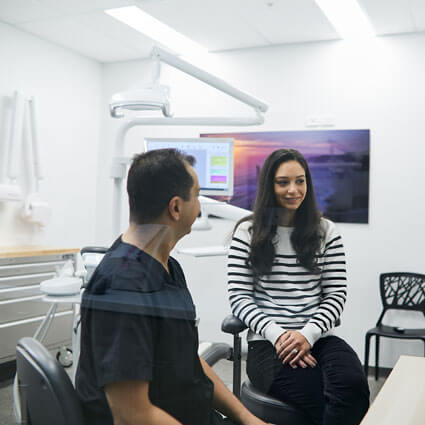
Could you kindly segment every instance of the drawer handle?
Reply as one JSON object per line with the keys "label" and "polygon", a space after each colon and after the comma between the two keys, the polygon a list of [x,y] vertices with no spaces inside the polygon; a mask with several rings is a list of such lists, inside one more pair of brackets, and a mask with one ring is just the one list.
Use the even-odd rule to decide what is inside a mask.
{"label": "drawer handle", "polygon": [[44,297],[44,295],[38,295],[34,296],[31,296],[13,299],[8,300],[0,301],[0,306],[9,304],[23,302],[27,301],[40,299]]}
{"label": "drawer handle", "polygon": [[44,280],[44,277],[50,277],[56,275],[56,272],[51,271],[53,272],[45,273],[38,273],[22,275],[6,277],[1,277],[0,279],[0,283],[2,282],[11,281],[15,281],[23,279],[34,278],[39,278],[37,277],[43,278],[40,280]]}

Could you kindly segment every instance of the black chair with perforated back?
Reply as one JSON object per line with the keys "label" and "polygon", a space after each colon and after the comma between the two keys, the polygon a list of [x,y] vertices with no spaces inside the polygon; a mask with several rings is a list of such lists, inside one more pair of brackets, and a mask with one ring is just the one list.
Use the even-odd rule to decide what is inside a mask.
{"label": "black chair with perforated back", "polygon": [[238,335],[248,327],[243,322],[233,315],[229,315],[224,320],[221,327],[222,331],[233,335],[234,341],[232,353],[228,360],[233,360],[233,392],[252,413],[266,422],[278,425],[312,425],[311,421],[302,410],[288,403],[283,402],[275,398],[265,394],[255,388],[249,380],[245,381],[241,386],[241,337]]}
{"label": "black chair with perforated back", "polygon": [[377,381],[379,374],[379,347],[380,337],[403,339],[404,340],[421,340],[425,343],[425,328],[407,329],[401,327],[384,325],[382,323],[385,313],[389,310],[419,311],[425,315],[425,275],[421,274],[404,272],[394,272],[380,274],[380,292],[383,308],[375,327],[367,331],[365,338],[365,358],[364,365],[366,377],[368,375],[369,363],[370,340],[372,336],[375,336],[375,378]]}
{"label": "black chair with perforated back", "polygon": [[27,425],[84,425],[82,407],[70,379],[64,369],[58,362],[40,342],[30,337],[26,337],[19,340],[16,350],[18,384],[22,418],[21,423]]}

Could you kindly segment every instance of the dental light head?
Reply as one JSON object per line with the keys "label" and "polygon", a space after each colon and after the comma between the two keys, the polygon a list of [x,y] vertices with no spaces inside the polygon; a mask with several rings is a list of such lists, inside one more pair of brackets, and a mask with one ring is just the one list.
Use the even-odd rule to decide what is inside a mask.
{"label": "dental light head", "polygon": [[[226,125],[261,125],[264,121],[262,114],[267,111],[268,105],[261,101],[237,89],[221,79],[199,68],[179,57],[165,50],[156,46],[152,49],[151,58],[153,63],[152,76],[152,83],[144,88],[129,90],[116,94],[112,98],[110,104],[110,112],[112,117],[117,118],[121,118],[125,116],[125,111],[144,111],[161,110],[164,116],[153,121],[142,121],[138,124],[145,125]],[[159,84],[160,71],[162,62],[163,62],[191,76],[253,108],[255,112],[255,117],[244,119],[231,119],[224,117],[211,117],[200,119],[197,117],[168,119],[173,116],[170,112],[169,97],[169,87],[164,85]]]}
{"label": "dental light head", "polygon": [[161,110],[165,117],[170,117],[169,90],[169,86],[167,86],[154,83],[144,88],[136,89],[121,92],[113,95],[110,104],[110,112],[112,117],[116,118],[120,118],[124,117],[124,110],[137,111],[152,111]]}

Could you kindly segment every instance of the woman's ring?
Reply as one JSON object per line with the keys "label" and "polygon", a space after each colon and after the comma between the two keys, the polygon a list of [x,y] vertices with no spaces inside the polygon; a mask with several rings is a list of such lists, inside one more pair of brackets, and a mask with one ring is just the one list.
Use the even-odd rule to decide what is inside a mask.
{"label": "woman's ring", "polygon": [[293,350],[292,348],[292,352],[296,354],[298,353],[298,350],[294,348]]}

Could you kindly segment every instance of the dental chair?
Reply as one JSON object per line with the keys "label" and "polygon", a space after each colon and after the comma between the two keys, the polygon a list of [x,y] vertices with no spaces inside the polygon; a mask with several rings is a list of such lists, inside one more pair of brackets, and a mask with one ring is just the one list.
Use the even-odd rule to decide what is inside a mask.
{"label": "dental chair", "polygon": [[[24,337],[17,343],[16,352],[18,387],[21,403],[21,425],[85,425],[81,404],[70,378],[62,366],[40,342],[31,337]],[[227,357],[230,347],[223,343],[210,343],[200,348],[199,353],[210,366],[221,359]]]}
{"label": "dental chair", "polygon": [[82,409],[81,405],[71,381],[64,369],[59,363],[39,341],[30,337],[26,337],[19,340],[16,350],[18,385],[21,403],[21,424],[32,425],[84,425]]}
{"label": "dental chair", "polygon": [[241,338],[239,334],[248,328],[243,322],[233,315],[229,315],[223,320],[221,328],[223,332],[233,335],[234,340],[233,347],[229,360],[233,360],[233,392],[252,413],[260,418],[265,422],[277,425],[313,425],[312,423],[302,410],[288,403],[283,402],[256,389],[248,379],[241,385]]}
{"label": "dental chair", "polygon": [[[69,367],[74,365],[74,369],[71,374],[71,382],[75,377],[75,372],[79,357],[80,347],[80,303],[82,291],[87,283],[88,279],[96,266],[95,262],[88,262],[85,257],[91,254],[104,254],[108,248],[90,246],[82,248],[80,252],[81,256],[80,259],[75,258],[73,271],[74,275],[61,278],[55,278],[45,281],[40,284],[40,288],[45,294],[43,301],[52,303],[45,317],[38,328],[32,339],[36,342],[24,347],[31,347],[31,353],[40,353],[40,350],[34,351],[38,340],[38,345],[43,347],[42,343],[47,335],[51,324],[55,317],[57,305],[64,303],[67,304],[72,304],[73,315],[72,338],[72,350],[65,346],[61,347],[57,354],[56,358],[63,367]],[[34,424],[34,422],[26,422],[24,416],[24,409],[20,395],[17,376],[15,376],[13,387],[13,406],[16,423],[21,425]],[[68,283],[72,280],[72,286]]]}

